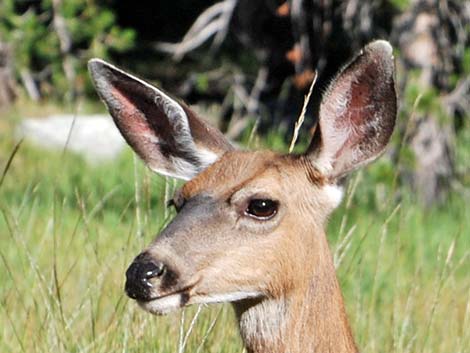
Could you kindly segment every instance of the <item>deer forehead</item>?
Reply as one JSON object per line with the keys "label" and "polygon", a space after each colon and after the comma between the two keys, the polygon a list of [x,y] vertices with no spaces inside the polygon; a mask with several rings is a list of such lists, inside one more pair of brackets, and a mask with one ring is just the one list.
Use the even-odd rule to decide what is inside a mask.
{"label": "deer forehead", "polygon": [[269,173],[272,161],[278,157],[270,151],[255,152],[233,151],[228,151],[221,158],[183,186],[182,190],[182,194],[185,199],[189,199],[201,193],[207,193],[216,197],[221,197],[230,195],[249,181],[263,174]]}
{"label": "deer forehead", "polygon": [[197,195],[205,193],[217,198],[228,198],[235,194],[241,194],[248,197],[254,195],[284,199],[289,199],[316,206],[320,205],[324,208],[331,210],[337,206],[341,198],[341,193],[337,187],[328,183],[327,179],[302,157],[290,155],[283,155],[270,151],[231,151],[226,153],[216,162],[182,187],[181,194],[185,199],[189,199]]}

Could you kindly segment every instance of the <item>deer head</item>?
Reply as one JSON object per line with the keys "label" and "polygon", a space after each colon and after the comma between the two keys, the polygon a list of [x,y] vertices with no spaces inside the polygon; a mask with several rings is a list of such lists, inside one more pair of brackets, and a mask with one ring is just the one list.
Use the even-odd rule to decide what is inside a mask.
{"label": "deer head", "polygon": [[[98,92],[127,142],[153,171],[188,181],[175,194],[173,201],[178,213],[172,221],[132,263],[127,271],[126,293],[146,310],[155,314],[163,314],[194,303],[233,302],[240,322],[243,339],[250,351],[282,351],[289,346],[296,325],[311,326],[317,336],[345,335],[344,346],[354,350],[344,315],[343,305],[324,231],[328,216],[341,200],[341,191],[335,182],[341,177],[378,157],[383,151],[393,131],[397,107],[394,83],[394,66],[391,46],[386,41],[375,41],[364,48],[334,79],[322,99],[318,126],[308,150],[302,155],[280,154],[269,151],[241,151],[234,147],[220,132],[203,121],[189,108],[148,83],[98,59],[89,61],[89,69]],[[300,312],[295,310],[305,301],[310,303],[306,319],[299,318]],[[309,346],[299,342],[299,350]],[[320,338],[312,346],[319,347]],[[345,322],[329,324],[338,320]]]}

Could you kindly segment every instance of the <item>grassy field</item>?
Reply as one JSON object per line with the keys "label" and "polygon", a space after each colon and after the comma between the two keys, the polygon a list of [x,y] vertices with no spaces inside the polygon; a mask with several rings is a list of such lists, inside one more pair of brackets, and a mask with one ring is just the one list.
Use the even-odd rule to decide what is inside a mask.
{"label": "grassy field", "polygon": [[[154,317],[142,311],[123,294],[124,272],[134,257],[172,217],[172,211],[165,209],[165,200],[175,187],[175,182],[151,175],[129,150],[113,163],[90,166],[71,153],[45,151],[24,143],[20,146],[2,180],[2,175],[15,148],[13,129],[18,118],[33,111],[29,108],[17,108],[0,115],[0,352],[243,352],[231,307],[227,305],[188,309],[165,317]],[[463,193],[453,195],[445,207],[422,210],[403,189],[399,200],[395,197],[396,191],[380,179],[380,168],[388,168],[384,159],[371,168],[352,176],[345,201],[331,218],[329,234],[350,319],[359,346],[364,353],[381,352],[470,353],[470,198]],[[278,144],[278,137],[265,140],[266,145]],[[48,113],[56,108],[40,107],[41,113]],[[460,153],[469,158],[470,150]]]}

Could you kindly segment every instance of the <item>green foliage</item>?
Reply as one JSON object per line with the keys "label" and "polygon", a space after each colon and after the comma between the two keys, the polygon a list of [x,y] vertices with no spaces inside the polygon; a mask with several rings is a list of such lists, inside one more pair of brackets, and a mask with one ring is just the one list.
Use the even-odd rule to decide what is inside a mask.
{"label": "green foliage", "polygon": [[[94,0],[73,0],[61,1],[61,6],[57,15],[63,17],[72,42],[69,54],[61,52],[59,37],[53,25],[54,13],[51,0],[43,0],[31,3],[25,7],[21,2],[13,0],[2,0],[0,7],[0,38],[9,43],[13,47],[14,67],[18,76],[24,70],[28,70],[34,73],[43,73],[42,77],[38,80],[40,84],[39,88],[41,92],[58,99],[64,98],[72,90],[76,90],[80,93],[91,91],[86,71],[86,63],[89,58],[94,57],[108,58],[112,52],[123,52],[134,46],[135,32],[130,29],[123,29],[116,25],[116,20],[113,12]],[[63,66],[64,55],[69,55],[76,74],[74,87],[70,87],[66,79]]]}
{"label": "green foliage", "polygon": [[196,75],[196,88],[198,92],[206,93],[208,91],[209,87],[209,79],[206,73],[200,73]]}
{"label": "green foliage", "polygon": [[402,11],[406,10],[410,5],[410,0],[389,0],[390,3],[395,7]]}
{"label": "green foliage", "polygon": [[[470,48],[466,48],[464,51],[463,59],[462,60],[462,64],[463,72],[467,74],[470,74]],[[470,25],[469,26],[470,28]]]}
{"label": "green foliage", "polygon": [[461,183],[463,187],[468,188],[470,187],[470,122],[468,118],[464,122],[464,126],[456,137],[456,145],[457,147],[455,153],[455,167]]}
{"label": "green foliage", "polygon": [[421,70],[416,70],[408,72],[409,76],[402,99],[403,99],[403,107],[402,111],[406,117],[410,117],[413,114],[426,114],[433,113],[434,116],[439,116],[443,117],[445,114],[443,110],[441,100],[439,95],[440,93],[436,88],[432,87],[423,90],[422,84],[419,83],[419,78],[421,74]]}
{"label": "green foliage", "polygon": [[32,66],[35,60],[42,61],[54,60],[54,50],[49,49],[59,46],[57,38],[51,37],[47,28],[39,17],[33,11],[29,10],[22,14],[21,16],[16,13],[13,0],[5,0],[0,12],[0,35],[14,45],[14,50],[15,64],[20,68]]}

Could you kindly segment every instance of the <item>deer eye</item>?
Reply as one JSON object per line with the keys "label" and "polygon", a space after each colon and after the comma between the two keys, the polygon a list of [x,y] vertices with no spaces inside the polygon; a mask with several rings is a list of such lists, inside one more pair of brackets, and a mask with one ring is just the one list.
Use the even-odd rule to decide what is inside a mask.
{"label": "deer eye", "polygon": [[181,192],[177,191],[174,196],[174,198],[168,201],[167,206],[168,207],[169,207],[173,206],[176,210],[178,212],[182,209],[186,201],[182,195]]}
{"label": "deer eye", "polygon": [[277,212],[279,203],[276,201],[268,199],[251,199],[244,213],[249,216],[263,220],[267,220],[273,217]]}

